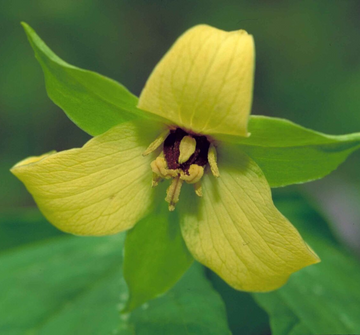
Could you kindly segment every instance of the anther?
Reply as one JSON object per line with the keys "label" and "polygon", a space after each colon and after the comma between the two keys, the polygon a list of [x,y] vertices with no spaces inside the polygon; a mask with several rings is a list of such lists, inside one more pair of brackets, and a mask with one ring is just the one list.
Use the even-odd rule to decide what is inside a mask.
{"label": "anther", "polygon": [[198,182],[202,177],[204,173],[204,168],[201,166],[194,164],[192,164],[189,168],[188,173],[182,173],[180,178],[190,184],[193,184]]}
{"label": "anther", "polygon": [[179,153],[178,163],[181,164],[186,162],[191,156],[195,151],[196,147],[196,139],[190,136],[184,136],[181,141],[179,147],[180,155]]}
{"label": "anther", "polygon": [[165,201],[169,203],[169,211],[174,211],[175,209],[175,205],[179,200],[181,189],[183,182],[180,178],[179,176],[175,178],[173,178],[171,183],[166,192],[167,192],[167,197],[166,195]]}
{"label": "anther", "polygon": [[153,172],[152,184],[152,188],[153,187],[159,186],[158,185],[162,178],[157,174]]}
{"label": "anther", "polygon": [[194,184],[192,185],[194,185],[194,189],[197,196],[201,197],[203,196],[201,182],[199,181]]}
{"label": "anther", "polygon": [[216,177],[219,177],[220,175],[217,163],[217,154],[215,146],[212,144],[211,143],[209,148],[208,155],[208,160],[212,174]]}
{"label": "anther", "polygon": [[178,171],[176,170],[172,170],[167,168],[167,164],[165,158],[161,156],[160,156],[150,163],[153,172],[157,175],[162,178],[168,179],[176,177],[178,175]]}
{"label": "anther", "polygon": [[141,155],[146,156],[156,150],[165,140],[169,133],[169,131],[167,130],[163,132],[149,145],[149,146],[143,153],[143,154]]}

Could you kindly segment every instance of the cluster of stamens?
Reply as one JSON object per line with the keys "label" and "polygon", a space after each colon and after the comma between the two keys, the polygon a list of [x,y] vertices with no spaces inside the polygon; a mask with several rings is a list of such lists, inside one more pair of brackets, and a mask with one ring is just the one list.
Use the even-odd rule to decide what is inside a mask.
{"label": "cluster of stamens", "polygon": [[143,155],[147,155],[155,150],[163,144],[163,149],[160,154],[151,164],[153,174],[152,187],[157,186],[160,181],[164,179],[172,179],[171,183],[167,190],[167,194],[165,199],[169,204],[169,210],[172,211],[175,209],[175,205],[179,200],[180,193],[183,182],[194,185],[195,193],[201,197],[202,193],[201,185],[200,181],[204,174],[206,166],[209,164],[212,172],[214,176],[218,177],[219,173],[216,161],[216,150],[214,145],[210,143],[206,136],[196,135],[191,135],[179,128],[164,132],[147,148]]}

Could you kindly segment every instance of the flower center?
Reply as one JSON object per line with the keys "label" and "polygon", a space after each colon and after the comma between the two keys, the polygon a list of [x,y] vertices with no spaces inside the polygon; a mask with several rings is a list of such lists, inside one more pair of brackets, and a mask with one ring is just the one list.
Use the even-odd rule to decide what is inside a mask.
{"label": "flower center", "polygon": [[210,144],[206,137],[207,136],[191,136],[178,127],[176,130],[171,130],[164,143],[163,151],[168,168],[174,170],[180,169],[184,174],[189,175],[190,166],[194,164],[203,168],[207,165],[208,161],[207,157]]}
{"label": "flower center", "polygon": [[158,157],[150,164],[153,172],[153,179],[152,184],[154,188],[163,179],[172,179],[171,183],[167,190],[167,195],[165,199],[169,204],[169,210],[172,211],[175,209],[175,205],[179,200],[180,193],[183,182],[194,185],[195,192],[198,196],[202,196],[201,184],[200,181],[204,174],[206,166],[209,164],[212,172],[214,176],[218,177],[219,175],[216,159],[216,150],[214,145],[210,143],[206,136],[189,134],[180,128],[164,132],[150,145],[143,155],[147,155],[155,150],[163,144],[163,149]]}

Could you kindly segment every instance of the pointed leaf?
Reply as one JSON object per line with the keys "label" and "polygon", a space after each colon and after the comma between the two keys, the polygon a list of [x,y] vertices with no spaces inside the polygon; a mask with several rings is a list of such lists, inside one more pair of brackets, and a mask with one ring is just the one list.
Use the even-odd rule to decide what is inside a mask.
{"label": "pointed leaf", "polygon": [[135,227],[127,233],[124,251],[124,276],[129,288],[130,293],[129,300],[126,307],[126,311],[130,311],[151,299],[163,294],[171,288],[182,276],[194,261],[184,242],[181,234],[177,212],[170,212],[162,198],[156,210],[135,225]]}
{"label": "pointed leaf", "polygon": [[297,183],[301,183],[321,178],[325,176],[337,168],[349,155],[360,147],[360,133],[336,136],[324,134],[310,130],[295,124],[287,120],[260,116],[251,116],[249,124],[249,131],[252,135],[248,138],[232,137],[227,136],[222,138],[224,141],[237,142],[240,149],[244,151],[259,165],[271,187],[277,187]]}
{"label": "pointed leaf", "polygon": [[124,86],[113,80],[94,72],[78,68],[67,63],[53,53],[30,26],[25,23],[22,23],[30,43],[43,70],[48,94],[55,104],[58,105],[77,126],[93,136],[98,135],[106,131],[112,127],[125,121],[140,117],[154,117],[136,108],[138,98],[130,93]]}

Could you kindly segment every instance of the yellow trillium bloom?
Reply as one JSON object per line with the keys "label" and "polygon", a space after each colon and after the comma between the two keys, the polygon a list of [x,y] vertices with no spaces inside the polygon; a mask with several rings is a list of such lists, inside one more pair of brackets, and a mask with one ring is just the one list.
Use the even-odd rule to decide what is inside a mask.
{"label": "yellow trillium bloom", "polygon": [[139,100],[138,108],[168,120],[166,126],[149,120],[136,120],[123,123],[92,139],[82,148],[25,159],[14,166],[11,171],[23,182],[48,220],[61,230],[78,235],[99,235],[114,234],[131,228],[142,218],[152,211],[155,197],[160,193],[155,187],[163,179],[170,179],[165,200],[169,203],[169,211],[178,206],[183,237],[194,258],[214,271],[234,288],[249,291],[270,291],[284,284],[292,273],[306,266],[319,262],[319,258],[303,240],[295,228],[274,206],[269,186],[261,170],[252,159],[232,145],[221,141],[221,135],[248,136],[247,125],[252,100],[254,62],[254,44],[252,36],[243,31],[227,32],[204,25],[198,25],[181,36],[156,67],[147,82]]}

